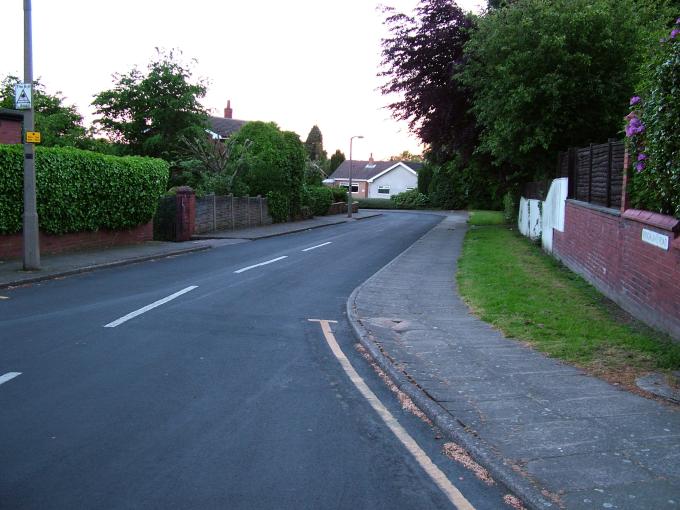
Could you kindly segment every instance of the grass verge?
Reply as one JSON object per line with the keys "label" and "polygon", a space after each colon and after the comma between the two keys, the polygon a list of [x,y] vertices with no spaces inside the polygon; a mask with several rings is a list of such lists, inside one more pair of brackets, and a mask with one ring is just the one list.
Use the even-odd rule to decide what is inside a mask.
{"label": "grass verge", "polygon": [[578,365],[590,373],[633,389],[635,376],[651,371],[669,372],[680,368],[680,345],[673,343],[670,338],[647,327],[622,310],[580,277],[543,252],[541,248],[502,223],[502,214],[486,211],[473,211],[470,217],[471,226],[466,237],[458,269],[457,279],[461,295],[476,315],[500,329],[506,336],[518,339],[551,356]]}

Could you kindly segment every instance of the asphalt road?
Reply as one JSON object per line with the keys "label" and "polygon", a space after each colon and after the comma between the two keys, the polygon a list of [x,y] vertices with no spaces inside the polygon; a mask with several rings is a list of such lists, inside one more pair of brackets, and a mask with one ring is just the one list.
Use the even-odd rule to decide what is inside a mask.
{"label": "asphalt road", "polygon": [[22,373],[0,384],[0,509],[132,508],[309,509],[357,508],[424,509],[453,508],[449,501],[354,387],[326,343],[316,319],[336,320],[333,330],[343,352],[378,397],[475,508],[504,508],[502,486],[487,487],[461,466],[443,456],[436,431],[404,411],[354,347],[356,342],[344,314],[350,292],[420,237],[442,218],[433,215],[398,213],[368,220],[81,275],[1,292],[10,299],[0,300],[0,374]]}

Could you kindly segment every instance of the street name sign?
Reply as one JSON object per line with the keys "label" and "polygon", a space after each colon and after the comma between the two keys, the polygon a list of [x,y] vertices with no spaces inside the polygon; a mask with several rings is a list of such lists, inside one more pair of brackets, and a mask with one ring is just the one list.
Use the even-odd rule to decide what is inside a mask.
{"label": "street name sign", "polygon": [[656,232],[645,228],[643,228],[642,233],[642,241],[667,251],[669,248],[669,236],[662,234]]}
{"label": "street name sign", "polygon": [[32,98],[31,83],[19,83],[15,85],[15,109],[22,110],[30,110],[32,106]]}

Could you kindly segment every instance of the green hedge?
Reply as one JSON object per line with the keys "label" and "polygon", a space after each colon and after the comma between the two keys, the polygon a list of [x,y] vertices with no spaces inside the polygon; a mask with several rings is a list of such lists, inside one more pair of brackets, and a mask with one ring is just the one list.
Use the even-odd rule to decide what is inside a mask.
{"label": "green hedge", "polygon": [[327,214],[330,207],[333,201],[333,194],[330,188],[322,186],[305,186],[303,189],[303,205],[310,207],[311,213],[315,216],[319,216]]}
{"label": "green hedge", "polygon": [[397,209],[396,205],[393,201],[388,199],[370,198],[356,198],[352,200],[359,205],[357,206],[361,209]]}
{"label": "green hedge", "polygon": [[[159,200],[165,190],[168,176],[168,165],[164,160],[141,157],[116,157],[70,148],[44,148],[38,147],[36,151],[36,176],[38,216],[41,231],[54,234],[85,231],[95,231],[99,229],[128,229],[147,222],[152,219]],[[0,145],[0,234],[18,233],[22,228],[23,194],[23,147],[19,145]]]}

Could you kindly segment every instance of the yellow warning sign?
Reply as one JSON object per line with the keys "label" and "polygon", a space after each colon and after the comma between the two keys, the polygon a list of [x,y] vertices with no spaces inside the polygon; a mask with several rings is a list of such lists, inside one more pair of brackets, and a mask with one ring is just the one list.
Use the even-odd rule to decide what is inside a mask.
{"label": "yellow warning sign", "polygon": [[26,143],[40,143],[41,141],[41,136],[40,132],[26,132]]}

